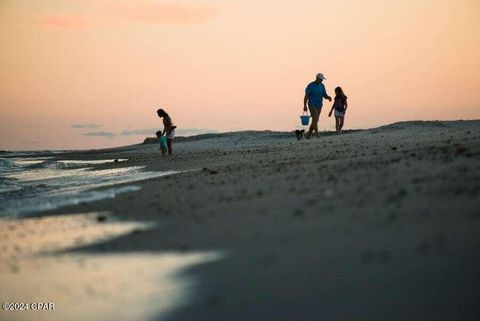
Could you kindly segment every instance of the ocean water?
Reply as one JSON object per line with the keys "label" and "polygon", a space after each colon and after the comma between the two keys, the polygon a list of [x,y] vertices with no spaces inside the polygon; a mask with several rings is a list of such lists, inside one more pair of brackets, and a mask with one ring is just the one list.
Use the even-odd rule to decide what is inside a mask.
{"label": "ocean water", "polygon": [[[37,157],[31,154],[27,155],[17,154],[6,157],[0,157],[0,217],[8,217],[25,215],[41,211],[54,209],[64,206],[99,200],[107,198],[112,198],[119,194],[139,190],[140,186],[130,185],[114,186],[118,184],[133,183],[151,178],[174,174],[176,171],[156,172],[144,171],[141,166],[123,167],[121,163],[127,160],[119,159],[115,168],[95,170],[95,165],[115,162],[111,159],[87,161],[79,160],[55,160],[53,156],[45,157]],[[92,190],[102,187],[102,191]]]}

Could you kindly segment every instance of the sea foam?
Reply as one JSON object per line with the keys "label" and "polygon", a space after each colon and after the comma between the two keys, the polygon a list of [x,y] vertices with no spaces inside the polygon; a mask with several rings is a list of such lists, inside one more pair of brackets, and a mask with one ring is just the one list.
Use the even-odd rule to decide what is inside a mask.
{"label": "sea foam", "polygon": [[95,160],[91,161],[75,160],[55,160],[48,157],[38,158],[15,157],[11,158],[0,158],[0,216],[4,217],[22,215],[42,211],[55,209],[64,206],[95,201],[107,198],[112,198],[119,194],[140,190],[139,186],[131,185],[118,187],[114,185],[138,182],[143,180],[177,173],[176,171],[156,172],[146,171],[140,166],[122,167],[120,163],[127,160],[115,160],[116,167],[107,169],[94,169],[95,165],[110,163],[114,163],[114,160]]}

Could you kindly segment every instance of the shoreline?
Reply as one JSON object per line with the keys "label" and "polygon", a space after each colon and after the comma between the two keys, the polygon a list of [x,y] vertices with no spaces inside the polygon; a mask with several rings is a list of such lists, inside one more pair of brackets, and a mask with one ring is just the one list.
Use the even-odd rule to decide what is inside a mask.
{"label": "shoreline", "polygon": [[134,183],[142,187],[140,191],[120,195],[115,198],[35,214],[28,217],[49,217],[53,215],[109,211],[115,220],[159,223],[155,228],[125,234],[102,242],[74,247],[68,252],[105,255],[177,252],[227,251],[230,255],[223,259],[193,266],[184,271],[181,275],[197,280],[191,298],[162,320],[226,320],[234,317],[246,320],[299,320],[324,319],[349,320],[398,320],[415,319],[430,320],[465,319],[480,315],[475,303],[480,294],[476,286],[480,281],[480,215],[479,209],[480,179],[480,121],[405,122],[338,135],[333,134],[298,142],[293,136],[243,133],[175,144],[174,156],[163,160],[156,145],[138,145],[122,148],[62,154],[58,159],[105,159],[128,158],[126,162],[94,166],[99,169],[117,166],[144,166],[146,171],[182,170],[188,168],[206,168],[198,172],[184,173]]}
{"label": "shoreline", "polygon": [[[112,147],[89,149],[55,150],[55,149],[23,150],[0,150],[0,157],[7,156],[17,153],[41,153],[39,154],[29,154],[26,156],[41,156],[53,154],[59,155],[75,153],[76,154],[82,153],[86,154],[94,152],[105,152],[126,149],[151,144],[155,144],[158,142],[151,142],[152,139],[157,139],[152,132],[152,136],[147,136],[140,142],[132,144]],[[177,136],[175,139],[177,143],[192,142],[201,140],[218,138],[246,134],[270,134],[289,137],[294,135],[294,130],[282,131],[284,130],[255,129],[253,130],[243,130],[220,132],[215,132],[191,135],[189,136]],[[362,131],[368,131],[399,126],[403,124],[414,124],[419,125],[426,124],[447,123],[478,122],[480,119],[456,119],[454,120],[404,120],[369,128],[353,128],[344,130],[345,133],[350,133]],[[324,129],[319,131],[320,135],[324,135],[328,136],[336,134],[334,129]],[[299,125],[297,129],[307,129],[308,127]]]}

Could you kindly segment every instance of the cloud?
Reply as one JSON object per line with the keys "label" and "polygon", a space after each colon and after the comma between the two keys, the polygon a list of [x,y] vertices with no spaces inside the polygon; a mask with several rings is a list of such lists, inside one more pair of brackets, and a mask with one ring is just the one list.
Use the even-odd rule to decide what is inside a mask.
{"label": "cloud", "polygon": [[98,137],[113,138],[117,136],[118,135],[114,132],[104,131],[97,131],[93,132],[90,132],[84,133],[81,135],[93,137]]}
{"label": "cloud", "polygon": [[[161,128],[142,128],[138,129],[126,129],[122,131],[118,132],[112,131],[93,131],[80,134],[84,136],[95,137],[102,137],[112,139],[119,136],[132,136],[153,137],[158,130],[161,130]],[[209,133],[218,133],[218,131],[210,129],[194,128],[183,128],[179,129],[176,129],[176,134],[179,136],[190,136]],[[79,124],[77,125],[72,125],[72,127],[76,128],[87,129],[94,129],[102,126],[101,125],[93,124]]]}
{"label": "cloud", "polygon": [[82,9],[76,12],[70,7],[51,11],[47,10],[38,14],[38,18],[41,25],[50,29],[65,30],[75,30],[93,26],[103,26],[116,23],[121,20],[132,20],[140,22],[156,24],[195,24],[202,23],[216,16],[217,12],[214,7],[207,5],[191,5],[171,3],[157,3],[149,1],[141,0],[128,4],[115,2],[99,4],[100,2],[92,1],[88,3],[78,3],[73,6]]}
{"label": "cloud", "polygon": [[140,136],[151,135],[155,135],[156,131],[160,130],[157,128],[147,128],[145,129],[126,130],[124,130],[118,134],[125,136]]}
{"label": "cloud", "polygon": [[95,129],[103,126],[101,125],[91,123],[93,124],[72,124],[71,126],[72,128],[85,129]]}
{"label": "cloud", "polygon": [[[118,133],[118,135],[127,136],[155,136],[155,134],[158,130],[162,130],[162,128],[143,128],[145,129],[124,130]],[[184,136],[189,136],[208,133],[217,133],[217,131],[211,129],[191,128],[181,128],[175,130],[177,135]]]}
{"label": "cloud", "polygon": [[204,22],[214,17],[217,12],[213,7],[205,5],[192,5],[170,4],[148,3],[121,7],[114,11],[117,14],[132,19],[150,23],[165,24],[195,24]]}
{"label": "cloud", "polygon": [[180,136],[190,136],[203,134],[212,133],[218,133],[218,131],[212,129],[192,128],[182,128],[176,130],[176,134]]}
{"label": "cloud", "polygon": [[86,27],[91,24],[88,19],[82,16],[76,15],[52,15],[48,17],[41,20],[41,24],[46,27],[58,29],[78,29]]}

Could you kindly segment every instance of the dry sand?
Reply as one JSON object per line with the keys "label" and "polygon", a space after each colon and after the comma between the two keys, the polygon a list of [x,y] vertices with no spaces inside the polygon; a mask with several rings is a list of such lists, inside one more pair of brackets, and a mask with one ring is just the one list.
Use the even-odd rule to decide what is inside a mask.
{"label": "dry sand", "polygon": [[[147,295],[150,309],[139,309],[135,315],[137,321],[147,315],[156,320],[480,320],[480,315],[480,159],[480,121],[418,122],[399,123],[370,130],[350,132],[340,135],[329,133],[318,139],[296,141],[291,133],[243,132],[176,144],[174,157],[163,160],[156,145],[142,145],[108,150],[73,153],[59,156],[68,159],[99,159],[128,158],[127,162],[103,165],[97,167],[143,165],[148,170],[198,170],[135,183],[143,188],[138,192],[124,194],[115,199],[69,207],[42,214],[55,221],[65,217],[55,215],[104,211],[112,212],[107,222],[90,222],[85,229],[86,236],[97,225],[118,221],[156,224],[145,228],[123,231],[121,236],[109,232],[109,239],[81,244],[61,244],[62,252],[58,254],[50,247],[48,257],[25,254],[16,269],[11,267],[16,255],[15,245],[22,249],[28,242],[11,235],[20,232],[28,233],[23,219],[9,221],[10,228],[1,229],[3,253],[0,279],[2,300],[12,292],[33,299],[47,279],[56,277],[51,271],[67,271],[79,255],[93,256],[103,262],[102,274],[110,282],[90,282],[86,296],[96,302],[95,293],[107,292],[105,305],[95,305],[84,319],[113,320],[126,319],[127,306],[144,304]],[[181,290],[155,282],[154,276],[138,277],[139,271],[150,265],[147,256],[178,253],[195,255],[200,252],[212,255],[204,259],[196,257],[188,263],[200,263],[183,270],[181,275],[191,280],[188,297],[184,296],[166,312],[157,307],[165,304],[166,297],[153,300],[155,284],[160,289],[166,287],[173,297]],[[75,292],[91,274],[81,266],[70,271],[71,279],[49,294],[49,301],[63,303],[62,312],[79,315],[81,309],[63,294]],[[125,296],[125,290],[115,290],[114,282],[121,277],[136,296]],[[31,281],[20,283],[22,276],[38,272],[44,283]],[[71,232],[55,223],[52,231],[67,236]],[[128,259],[128,263],[106,261],[111,257]],[[78,215],[68,215],[70,222],[77,220]],[[46,259],[50,272],[42,271]],[[13,311],[2,315],[13,318]],[[56,264],[56,256],[65,262]],[[89,305],[85,298],[79,301]]]}

